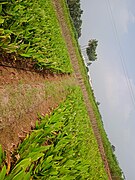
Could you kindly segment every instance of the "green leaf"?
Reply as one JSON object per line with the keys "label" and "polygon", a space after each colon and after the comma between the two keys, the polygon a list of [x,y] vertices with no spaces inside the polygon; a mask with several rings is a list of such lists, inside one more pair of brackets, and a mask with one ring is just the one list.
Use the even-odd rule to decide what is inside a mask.
{"label": "green leaf", "polygon": [[54,160],[58,161],[63,159],[63,157],[61,156],[56,156],[55,155]]}
{"label": "green leaf", "polygon": [[48,163],[52,161],[53,157],[53,155],[50,156],[49,155],[45,161],[45,163]]}
{"label": "green leaf", "polygon": [[76,179],[74,177],[69,175],[66,175],[62,177],[61,176],[61,180],[71,180]]}
{"label": "green leaf", "polygon": [[31,54],[19,54],[23,57],[28,57],[28,58],[32,56]]}
{"label": "green leaf", "polygon": [[59,172],[58,171],[53,169],[50,173],[50,175],[56,176]]}
{"label": "green leaf", "polygon": [[0,4],[0,14],[2,11],[2,4]]}
{"label": "green leaf", "polygon": [[4,33],[4,29],[2,28],[0,28],[0,34],[3,34]]}
{"label": "green leaf", "polygon": [[4,18],[3,20],[0,16],[0,24],[4,23]]}
{"label": "green leaf", "polygon": [[[9,3],[7,2],[0,2],[0,5]],[[5,1],[6,1],[7,0],[5,0]]]}
{"label": "green leaf", "polygon": [[30,166],[31,162],[31,158],[28,158],[21,160],[15,167],[12,171],[13,174],[17,174],[19,171],[23,169],[24,170],[26,170],[27,167]]}
{"label": "green leaf", "polygon": [[40,158],[44,156],[44,153],[38,153],[40,152],[36,153],[38,152],[33,152],[29,153],[28,157],[31,158],[32,162],[35,161],[36,161]]}
{"label": "green leaf", "polygon": [[16,173],[18,174],[14,176],[12,180],[24,180],[24,178],[26,174],[24,170],[20,171],[19,173]]}
{"label": "green leaf", "polygon": [[52,145],[47,145],[49,146],[43,146],[33,149],[33,151],[37,153],[42,152],[44,152],[48,150]]}
{"label": "green leaf", "polygon": [[0,147],[0,166],[3,160],[3,152],[1,144]]}
{"label": "green leaf", "polygon": [[73,167],[75,163],[75,160],[69,160],[64,164],[69,167]]}
{"label": "green leaf", "polygon": [[61,179],[56,176],[52,176],[48,178],[50,179],[48,180],[58,180]]}
{"label": "green leaf", "polygon": [[31,175],[29,171],[24,177],[24,180],[30,180]]}
{"label": "green leaf", "polygon": [[4,180],[6,175],[6,167],[5,164],[0,173],[0,180]]}

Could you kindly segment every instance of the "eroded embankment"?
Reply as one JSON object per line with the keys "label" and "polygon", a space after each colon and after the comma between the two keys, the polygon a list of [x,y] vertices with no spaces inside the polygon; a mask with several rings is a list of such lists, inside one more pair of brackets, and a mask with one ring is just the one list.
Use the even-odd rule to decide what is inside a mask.
{"label": "eroded embankment", "polygon": [[68,75],[64,75],[44,74],[35,72],[20,70],[13,68],[9,68],[0,66],[0,144],[2,144],[3,149],[7,151],[10,154],[19,143],[23,140],[27,133],[28,133],[34,128],[37,117],[37,113],[44,115],[47,113],[49,114],[52,110],[58,106],[60,102],[64,100],[69,92],[69,87],[75,84],[74,78]]}
{"label": "eroded embankment", "polygon": [[62,33],[67,45],[68,50],[71,60],[73,67],[75,72],[76,78],[79,84],[82,89],[84,99],[87,109],[91,122],[92,127],[96,138],[97,140],[98,145],[101,156],[104,163],[105,168],[108,175],[108,179],[110,180],[112,179],[108,163],[105,153],[104,146],[103,148],[103,143],[101,137],[98,127],[94,112],[91,104],[89,100],[88,91],[87,93],[86,87],[84,83],[84,81],[81,73],[79,64],[78,63],[78,59],[77,57],[75,48],[73,43],[71,34],[65,18],[63,9],[61,6],[61,1],[59,0],[53,0],[54,5],[56,10],[60,25],[61,25]]}

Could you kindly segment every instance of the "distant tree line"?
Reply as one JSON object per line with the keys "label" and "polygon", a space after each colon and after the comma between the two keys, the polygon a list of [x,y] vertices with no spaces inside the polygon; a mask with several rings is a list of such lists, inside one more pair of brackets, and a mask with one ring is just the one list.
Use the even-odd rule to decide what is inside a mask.
{"label": "distant tree line", "polygon": [[77,32],[78,35],[78,39],[81,35],[81,27],[82,23],[81,16],[83,12],[81,9],[80,4],[80,0],[67,0],[67,2],[69,9],[71,17],[72,17],[73,23]]}

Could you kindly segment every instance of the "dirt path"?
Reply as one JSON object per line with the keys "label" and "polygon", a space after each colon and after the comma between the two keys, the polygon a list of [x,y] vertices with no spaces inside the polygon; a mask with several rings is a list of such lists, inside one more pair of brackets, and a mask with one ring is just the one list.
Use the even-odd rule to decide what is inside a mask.
{"label": "dirt path", "polygon": [[83,78],[81,74],[79,66],[75,48],[73,44],[71,34],[66,23],[66,19],[65,19],[63,10],[61,6],[60,0],[53,0],[54,4],[61,27],[63,36],[66,42],[68,50],[71,60],[75,72],[76,78],[77,80],[82,89],[83,93],[84,100],[86,105],[87,109],[91,122],[94,133],[98,143],[100,153],[104,163],[105,169],[108,175],[108,179],[111,180],[113,180],[112,179],[108,163],[105,153],[105,152],[102,141],[100,133],[98,127],[94,112],[91,104],[90,103],[88,94],[84,83]]}
{"label": "dirt path", "polygon": [[0,144],[2,144],[3,149],[7,151],[10,155],[17,146],[34,127],[37,119],[37,113],[44,115],[47,113],[49,114],[52,110],[58,106],[61,101],[65,100],[68,93],[67,87],[72,86],[75,82],[71,76],[65,75],[57,75],[45,74],[45,75],[35,72],[26,71],[22,70],[18,70],[14,68],[9,68],[0,66]]}

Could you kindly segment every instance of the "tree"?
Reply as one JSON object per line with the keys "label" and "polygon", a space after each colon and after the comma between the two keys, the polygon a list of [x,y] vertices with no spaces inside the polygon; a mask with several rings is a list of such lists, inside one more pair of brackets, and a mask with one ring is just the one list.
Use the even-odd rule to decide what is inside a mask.
{"label": "tree", "polygon": [[81,9],[80,4],[80,0],[67,0],[67,2],[70,14],[73,21],[74,26],[77,32],[78,38],[81,36],[81,27],[82,23],[81,16],[83,12]]}
{"label": "tree", "polygon": [[101,103],[97,101],[97,105],[99,106],[100,104]]}
{"label": "tree", "polygon": [[93,63],[89,62],[88,61],[87,66],[89,66]]}
{"label": "tree", "polygon": [[99,42],[95,39],[91,39],[93,40],[89,40],[88,44],[88,48],[87,46],[86,51],[89,61],[95,61],[97,58],[96,50],[98,43]]}
{"label": "tree", "polygon": [[114,153],[115,152],[115,148],[116,149],[114,145],[112,145],[112,149]]}

